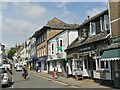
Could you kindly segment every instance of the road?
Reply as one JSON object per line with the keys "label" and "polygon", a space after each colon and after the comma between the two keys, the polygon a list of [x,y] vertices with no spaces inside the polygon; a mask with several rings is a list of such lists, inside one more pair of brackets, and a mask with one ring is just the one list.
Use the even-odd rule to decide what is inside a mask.
{"label": "road", "polygon": [[26,81],[22,80],[21,79],[21,73],[22,72],[13,70],[13,77],[14,83],[9,87],[4,86],[3,88],[71,88],[71,87],[66,85],[62,83],[62,84],[58,82],[56,82],[52,80],[47,79],[42,77],[37,74],[33,73],[29,73],[29,77]]}

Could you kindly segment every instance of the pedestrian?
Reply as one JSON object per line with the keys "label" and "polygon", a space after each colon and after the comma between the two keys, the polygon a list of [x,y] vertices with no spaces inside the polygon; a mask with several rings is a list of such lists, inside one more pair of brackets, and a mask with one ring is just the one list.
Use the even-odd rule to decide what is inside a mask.
{"label": "pedestrian", "polygon": [[27,65],[23,65],[22,72],[22,79],[26,80],[26,78],[28,75]]}
{"label": "pedestrian", "polygon": [[57,79],[58,78],[57,74],[58,70],[58,66],[57,69],[55,71],[55,78]]}
{"label": "pedestrian", "polygon": [[38,63],[36,63],[36,72],[38,72]]}

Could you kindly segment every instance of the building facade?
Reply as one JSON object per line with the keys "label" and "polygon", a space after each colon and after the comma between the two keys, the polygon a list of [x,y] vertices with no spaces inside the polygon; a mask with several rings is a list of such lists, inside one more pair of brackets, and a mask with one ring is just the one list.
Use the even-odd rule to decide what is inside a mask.
{"label": "building facade", "polygon": [[120,0],[113,0],[115,1],[109,0],[109,9],[110,25],[110,30],[111,34],[110,32],[111,38],[111,45],[109,45],[107,49],[106,49],[101,57],[101,61],[108,62],[110,62],[111,68],[111,81],[115,82],[114,83],[114,87],[119,88],[120,88],[120,82],[119,84],[120,80],[120,53],[119,55],[120,49]]}
{"label": "building facade", "polygon": [[37,46],[36,51],[37,55],[36,64],[38,64],[40,70],[42,71],[46,71],[47,69],[47,64],[46,60],[48,59],[48,42],[47,41],[52,37],[64,30],[65,26],[66,28],[66,23],[65,23],[57,18],[56,17],[52,19],[53,20],[48,21],[48,23],[39,30],[35,32],[36,33],[32,36],[36,38],[36,48]]}
{"label": "building facade", "polygon": [[67,29],[63,31],[55,36],[48,40],[48,61],[47,59],[48,65],[48,70],[50,75],[54,70],[57,71],[57,75],[63,76],[67,77],[67,75],[71,75],[72,74],[70,66],[71,64],[69,62],[68,58],[66,57],[67,53],[65,51],[70,44],[78,37],[78,33],[77,29],[76,29],[78,25],[74,25],[76,26],[73,28],[72,27],[66,28]]}
{"label": "building facade", "polygon": [[4,59],[5,60],[7,58],[6,55],[6,51],[5,53],[6,49],[5,51],[5,45],[4,45],[0,43],[0,65],[2,65]]}
{"label": "building facade", "polygon": [[[87,77],[93,79],[102,79],[111,80],[111,73],[108,71],[111,71],[110,64],[110,62],[104,62],[100,61],[100,58],[104,50],[110,43],[110,36],[109,19],[108,10],[104,10],[104,11],[88,19],[81,24],[78,31],[78,38],[68,47],[66,51],[67,52],[67,56],[69,59],[70,57],[73,63],[75,58],[76,59],[77,59],[76,63],[74,63],[73,67],[76,67],[76,70],[72,69],[72,71],[76,71],[77,72],[81,71],[83,77]],[[103,72],[106,72],[106,77],[104,77]]]}

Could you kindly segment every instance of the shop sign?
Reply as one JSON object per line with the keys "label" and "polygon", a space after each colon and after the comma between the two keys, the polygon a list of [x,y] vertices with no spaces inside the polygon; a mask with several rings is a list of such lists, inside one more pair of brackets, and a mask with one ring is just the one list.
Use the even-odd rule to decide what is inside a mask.
{"label": "shop sign", "polygon": [[88,46],[78,49],[79,51],[78,52],[91,50],[92,49],[94,49],[94,46]]}
{"label": "shop sign", "polygon": [[62,50],[62,46],[58,46],[58,50]]}
{"label": "shop sign", "polygon": [[81,36],[84,38],[88,37],[87,36],[87,29],[82,29]]}
{"label": "shop sign", "polygon": [[104,72],[100,72],[100,78],[106,78],[106,73]]}

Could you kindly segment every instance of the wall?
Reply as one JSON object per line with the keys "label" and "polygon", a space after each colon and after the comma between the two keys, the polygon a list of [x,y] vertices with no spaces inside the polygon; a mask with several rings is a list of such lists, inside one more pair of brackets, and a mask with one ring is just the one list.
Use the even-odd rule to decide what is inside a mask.
{"label": "wall", "polygon": [[63,32],[56,36],[50,40],[48,42],[48,48],[49,52],[48,50],[48,55],[51,55],[51,50],[50,52],[51,48],[50,50],[51,46],[50,42],[51,43],[54,43],[54,54],[52,55],[53,59],[57,59],[57,54],[56,56],[57,50],[57,43],[56,38],[62,38],[63,42],[62,50],[63,50],[62,52],[63,56],[62,58],[66,58],[66,53],[64,51],[67,47],[68,45],[67,31]]}
{"label": "wall", "polygon": [[47,40],[48,40],[54,36],[64,30],[58,30],[52,29],[48,29],[47,32]]}
{"label": "wall", "polygon": [[69,46],[78,36],[78,31],[70,31],[69,36]]}
{"label": "wall", "polygon": [[[114,2],[111,0],[110,0],[109,4],[110,14],[110,19],[111,27],[111,31],[112,37],[116,36],[120,36],[120,29],[119,31],[120,27],[120,11],[119,12],[120,8],[120,1],[118,0],[114,0]],[[119,20],[117,20],[118,18]],[[115,3],[115,1],[116,1],[116,2]],[[119,2],[118,3],[118,1],[119,1]]]}

